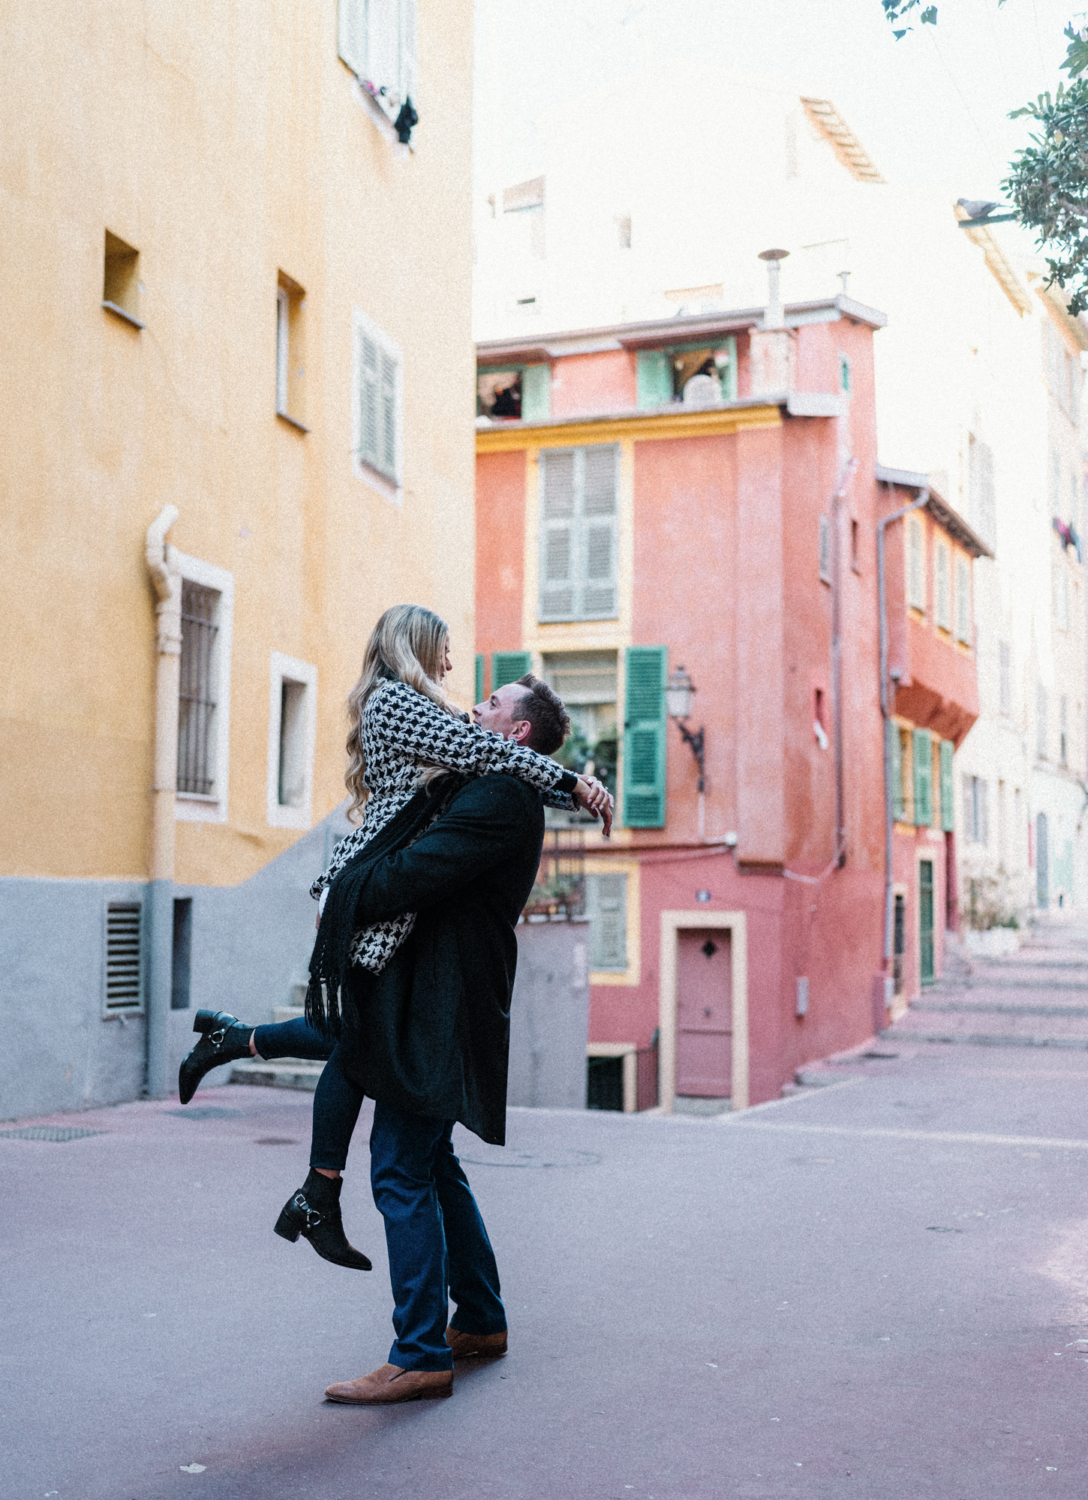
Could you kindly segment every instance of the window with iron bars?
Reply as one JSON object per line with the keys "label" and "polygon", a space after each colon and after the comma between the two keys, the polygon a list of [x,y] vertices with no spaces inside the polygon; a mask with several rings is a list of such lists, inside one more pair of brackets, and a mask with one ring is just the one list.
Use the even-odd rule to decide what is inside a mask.
{"label": "window with iron bars", "polygon": [[212,796],[215,792],[216,641],[218,633],[217,615],[220,596],[217,591],[183,579],[182,588],[182,645],[180,667],[177,783],[178,793],[199,796]]}

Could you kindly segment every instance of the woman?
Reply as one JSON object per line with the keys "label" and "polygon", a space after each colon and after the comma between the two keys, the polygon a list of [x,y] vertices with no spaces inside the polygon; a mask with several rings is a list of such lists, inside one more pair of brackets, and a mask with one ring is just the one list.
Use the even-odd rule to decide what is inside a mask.
{"label": "woman", "polygon": [[[310,888],[323,910],[334,881],[341,876],[328,917],[320,917],[305,1019],[251,1029],[225,1012],[198,1011],[193,1028],[204,1035],[182,1064],[178,1084],[182,1102],[188,1103],[205,1072],[246,1055],[328,1058],[315,1095],[310,1176],[284,1207],[275,1231],[294,1242],[302,1233],[325,1259],[367,1270],[371,1264],[344,1236],[339,1205],[342,1168],[363,1095],[344,1075],[331,1034],[338,1030],[339,945],[353,964],[378,974],[407,937],[416,921],[413,913],[357,931],[341,929],[351,910],[351,866],[365,848],[372,855],[376,838],[400,848],[415,840],[443,806],[437,779],[450,772],[469,777],[504,771],[536,787],[552,805],[581,807],[611,825],[611,798],[600,782],[565,771],[550,757],[477,727],[452,707],[441,685],[451,668],[448,627],[436,614],[419,606],[401,605],[385,611],[371,634],[359,679],[349,695],[348,769],[344,780],[352,797],[348,817],[361,816],[360,826],[338,844],[329,867]],[[422,787],[435,795],[416,799]]]}

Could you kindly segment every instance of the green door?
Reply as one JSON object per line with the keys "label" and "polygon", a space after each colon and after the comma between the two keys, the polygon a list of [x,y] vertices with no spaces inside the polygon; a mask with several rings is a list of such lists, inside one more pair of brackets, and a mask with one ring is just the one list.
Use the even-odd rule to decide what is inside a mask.
{"label": "green door", "polygon": [[932,860],[920,860],[919,865],[919,928],[920,980],[923,985],[932,984],[935,978],[934,965],[934,867]]}

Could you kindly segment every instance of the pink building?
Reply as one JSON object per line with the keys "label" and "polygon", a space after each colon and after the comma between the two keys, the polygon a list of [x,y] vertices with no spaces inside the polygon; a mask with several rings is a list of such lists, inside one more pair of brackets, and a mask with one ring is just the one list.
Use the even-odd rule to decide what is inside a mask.
{"label": "pink building", "polygon": [[[671,1106],[676,1097],[731,1099],[734,1108],[776,1097],[799,1064],[862,1041],[885,1021],[892,961],[884,962],[886,897],[884,724],[880,699],[877,520],[888,511],[890,486],[877,478],[872,341],[883,315],[845,297],[480,346],[477,505],[477,670],[479,694],[532,668],[551,680],[571,708],[576,731],[568,749],[577,765],[592,764],[616,789],[619,817],[611,844],[587,831],[587,894],[591,928],[591,1087],[622,1089],[624,1107]],[[917,681],[960,709],[948,723],[919,700],[894,705],[957,744],[975,708],[960,681],[933,680],[910,636]],[[953,666],[974,681],[970,644],[952,642]]]}

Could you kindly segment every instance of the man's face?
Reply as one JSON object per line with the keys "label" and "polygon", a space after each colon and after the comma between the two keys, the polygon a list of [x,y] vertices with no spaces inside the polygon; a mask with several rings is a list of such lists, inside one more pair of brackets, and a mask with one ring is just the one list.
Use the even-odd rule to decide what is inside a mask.
{"label": "man's face", "polygon": [[526,744],[532,729],[530,723],[519,715],[525,694],[525,688],[513,682],[499,688],[486,700],[476,705],[473,711],[473,718],[481,728],[500,734],[503,738]]}

